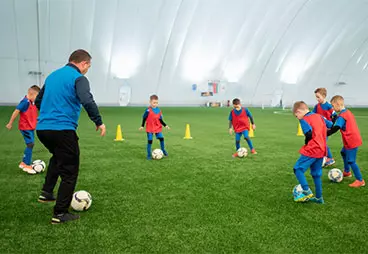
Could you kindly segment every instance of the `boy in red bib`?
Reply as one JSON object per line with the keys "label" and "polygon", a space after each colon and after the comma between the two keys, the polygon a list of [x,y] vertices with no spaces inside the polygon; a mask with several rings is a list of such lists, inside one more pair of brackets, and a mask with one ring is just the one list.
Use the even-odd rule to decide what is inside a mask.
{"label": "boy in red bib", "polygon": [[158,96],[153,94],[150,98],[150,106],[146,110],[143,116],[142,124],[139,130],[143,130],[146,123],[146,130],[148,142],[147,145],[147,159],[149,160],[153,159],[151,154],[152,152],[153,134],[160,140],[161,151],[162,150],[165,156],[169,156],[165,148],[164,139],[162,132],[162,126],[169,130],[170,128],[163,120],[162,114],[161,110],[157,107],[158,105]]}
{"label": "boy in red bib", "polygon": [[[250,125],[249,121],[250,121],[254,130],[256,129],[256,125],[254,123],[253,117],[250,111],[246,108],[241,106],[240,100],[236,97],[233,101],[233,105],[234,109],[230,112],[229,118],[229,134],[232,135],[233,131],[235,132],[236,136],[236,150],[240,149],[240,140],[243,135],[246,142],[247,142],[252,154],[257,154],[256,150],[254,148],[251,140],[249,136]],[[233,154],[233,158],[238,156],[237,152]]]}
{"label": "boy in red bib", "polygon": [[[332,123],[320,115],[310,112],[306,103],[302,101],[297,101],[293,107],[293,113],[297,119],[299,119],[301,127],[305,136],[305,143],[299,151],[300,157],[294,166],[294,172],[299,182],[302,187],[303,191],[300,195],[294,197],[294,202],[304,202],[309,200],[313,202],[323,204],[324,202],[322,195],[322,183],[321,179],[322,173],[322,167],[323,159],[327,152],[327,146],[326,142],[327,138],[327,125],[332,125]],[[309,167],[311,172],[315,186],[316,197],[314,197],[304,174],[308,169]]]}
{"label": "boy in red bib", "polygon": [[339,115],[333,127],[328,131],[327,135],[329,136],[336,132],[340,130],[343,142],[343,147],[341,153],[344,163],[344,170],[343,177],[351,177],[352,175],[350,171],[350,167],[353,170],[356,181],[349,185],[351,187],[357,188],[365,186],[365,182],[362,176],[359,168],[356,162],[358,147],[362,145],[362,140],[359,129],[356,122],[355,118],[351,111],[350,111],[345,108],[343,96],[337,95],[331,99],[331,103],[335,111],[339,113]]}
{"label": "boy in red bib", "polygon": [[[330,121],[335,121],[337,116],[337,115],[332,106],[326,99],[327,95],[327,91],[326,88],[317,88],[314,92],[318,104],[314,106],[313,112],[321,115]],[[325,166],[330,166],[334,164],[335,162],[329,147],[327,145],[327,156]]]}
{"label": "boy in red bib", "polygon": [[12,129],[12,124],[19,114],[20,116],[19,123],[18,127],[25,141],[26,146],[23,157],[22,161],[19,165],[19,168],[23,169],[23,171],[32,174],[36,174],[36,171],[33,170],[31,165],[32,159],[32,152],[34,145],[34,131],[36,127],[38,112],[37,108],[34,103],[35,99],[41,89],[35,85],[28,89],[27,95],[23,98],[14,111],[6,127],[6,128],[10,130]]}

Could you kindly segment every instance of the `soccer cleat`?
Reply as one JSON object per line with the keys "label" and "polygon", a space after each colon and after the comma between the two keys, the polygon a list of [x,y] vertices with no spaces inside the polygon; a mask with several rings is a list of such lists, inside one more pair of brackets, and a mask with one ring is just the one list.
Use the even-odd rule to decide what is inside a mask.
{"label": "soccer cleat", "polygon": [[167,151],[165,150],[163,150],[163,153],[165,157],[168,157],[169,156]]}
{"label": "soccer cleat", "polygon": [[313,193],[310,188],[306,191],[303,190],[303,193],[307,199],[306,201],[311,198],[313,197]]}
{"label": "soccer cleat", "polygon": [[[28,165],[23,162],[22,161],[19,165],[20,170],[21,169],[25,169],[23,168],[26,166]],[[25,170],[25,172],[26,172],[26,171]]]}
{"label": "soccer cleat", "polygon": [[349,172],[344,171],[343,173],[343,177],[347,177],[351,178],[352,176],[352,174],[353,173]]}
{"label": "soccer cleat", "polygon": [[152,160],[152,156],[151,155],[147,155],[147,160]]}
{"label": "soccer cleat", "polygon": [[319,198],[313,197],[309,199],[309,201],[319,204],[324,204],[324,200],[323,197]]}
{"label": "soccer cleat", "polygon": [[252,155],[253,154],[257,154],[256,150],[254,148],[252,149],[251,150]]}
{"label": "soccer cleat", "polygon": [[326,161],[325,166],[330,166],[334,164],[335,164],[335,160],[332,158],[328,158]]}
{"label": "soccer cleat", "polygon": [[68,212],[67,213],[63,213],[54,215],[52,218],[51,223],[54,224],[59,224],[64,223],[75,220],[79,219],[81,217],[78,215],[72,214]]}
{"label": "soccer cleat", "polygon": [[238,153],[237,152],[233,154],[232,157],[234,158],[238,157]]}
{"label": "soccer cleat", "polygon": [[25,167],[24,165],[23,171],[26,172],[31,175],[37,174],[37,172],[31,167],[33,166],[30,166],[26,165]]}
{"label": "soccer cleat", "polygon": [[365,186],[365,182],[364,180],[360,181],[359,180],[355,180],[352,184],[349,184],[350,187],[356,188],[363,187]]}
{"label": "soccer cleat", "polygon": [[38,202],[43,203],[47,203],[56,201],[56,199],[52,193],[49,193],[45,191],[42,191],[38,199]]}
{"label": "soccer cleat", "polygon": [[304,202],[308,201],[308,199],[303,192],[298,195],[294,197],[294,201],[297,202]]}

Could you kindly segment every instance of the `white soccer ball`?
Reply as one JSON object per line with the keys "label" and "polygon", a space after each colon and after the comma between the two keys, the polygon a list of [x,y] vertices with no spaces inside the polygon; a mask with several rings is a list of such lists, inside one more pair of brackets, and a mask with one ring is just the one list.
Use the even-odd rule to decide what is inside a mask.
{"label": "white soccer ball", "polygon": [[302,186],[299,184],[294,187],[292,193],[293,191],[293,194],[294,198],[300,195],[303,191]]}
{"label": "white soccer ball", "polygon": [[242,158],[247,156],[248,154],[248,152],[246,148],[242,147],[237,150],[238,157]]}
{"label": "white soccer ball", "polygon": [[164,155],[162,150],[160,149],[154,149],[152,152],[152,158],[156,160],[158,160],[162,159]]}
{"label": "white soccer ball", "polygon": [[338,183],[342,181],[343,179],[343,174],[340,169],[334,168],[332,169],[328,172],[328,178],[333,182]]}
{"label": "white soccer ball", "polygon": [[46,168],[46,165],[44,161],[40,160],[35,160],[32,164],[32,166],[33,170],[37,172],[38,173],[44,172]]}
{"label": "white soccer ball", "polygon": [[89,209],[92,203],[92,196],[86,191],[82,190],[74,193],[72,199],[71,203],[71,207],[76,211],[85,211],[85,210]]}

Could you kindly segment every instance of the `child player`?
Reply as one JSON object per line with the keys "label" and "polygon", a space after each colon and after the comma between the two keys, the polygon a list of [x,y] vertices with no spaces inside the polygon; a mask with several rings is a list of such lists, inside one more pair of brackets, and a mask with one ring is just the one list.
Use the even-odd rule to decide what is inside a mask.
{"label": "child player", "polygon": [[362,140],[359,129],[356,122],[355,118],[351,111],[350,111],[345,108],[343,96],[337,95],[331,99],[331,103],[335,111],[339,113],[339,115],[332,128],[328,131],[327,135],[329,136],[336,132],[340,130],[342,137],[343,143],[343,147],[341,153],[343,159],[344,165],[344,170],[343,177],[351,177],[352,175],[350,171],[350,167],[353,170],[356,181],[349,185],[350,187],[354,187],[356,188],[365,186],[365,182],[362,177],[360,170],[356,162],[358,147],[362,145]]}
{"label": "child player", "polygon": [[[236,141],[236,149],[237,151],[240,147],[240,140],[243,135],[245,137],[244,138],[247,142],[252,154],[257,154],[256,150],[255,149],[249,136],[250,125],[249,120],[250,120],[253,129],[255,130],[256,128],[251,112],[246,108],[241,106],[241,101],[237,98],[236,97],[233,101],[233,109],[230,113],[229,118],[229,132],[231,136],[233,132],[233,129],[236,135],[235,137]],[[238,153],[237,152],[232,156],[237,158],[238,154]]]}
{"label": "child player", "polygon": [[147,159],[150,160],[152,159],[151,153],[153,140],[153,135],[155,135],[157,139],[161,140],[160,141],[161,150],[162,150],[165,156],[169,156],[166,150],[165,149],[164,138],[162,132],[162,126],[169,130],[170,128],[163,120],[162,114],[161,110],[157,107],[158,105],[158,96],[156,95],[151,95],[150,98],[150,105],[146,110],[143,116],[143,119],[142,124],[139,130],[143,130],[145,123],[146,125],[146,130],[148,142],[147,147]]}
{"label": "child player", "polygon": [[19,164],[19,168],[23,169],[23,171],[32,174],[36,174],[36,171],[32,169],[31,163],[32,161],[32,152],[34,145],[34,131],[36,127],[38,112],[34,102],[40,90],[38,86],[34,85],[29,88],[27,95],[23,98],[14,111],[6,127],[7,129],[11,130],[14,121],[19,114],[20,116],[18,127],[24,139],[26,146],[24,153],[22,162]]}
{"label": "child player", "polygon": [[[314,91],[318,104],[314,107],[313,112],[321,115],[330,121],[334,121],[336,119],[337,115],[333,108],[331,104],[326,100],[327,92],[326,88],[318,88]],[[327,158],[325,164],[327,166],[333,165],[335,162],[332,155],[330,148],[327,146]]]}
{"label": "child player", "polygon": [[[322,184],[321,180],[323,159],[326,154],[327,147],[326,143],[327,135],[327,123],[331,128],[332,123],[321,116],[317,114],[310,112],[308,107],[304,101],[297,101],[293,107],[293,114],[299,119],[301,127],[305,136],[305,145],[300,150],[300,157],[294,167],[294,172],[299,182],[303,189],[303,192],[299,195],[294,197],[294,202],[304,202],[309,200],[313,202],[323,204],[324,202],[322,195]],[[304,174],[308,169],[310,168],[314,183],[316,196],[314,198],[312,192],[308,185],[308,183]]]}

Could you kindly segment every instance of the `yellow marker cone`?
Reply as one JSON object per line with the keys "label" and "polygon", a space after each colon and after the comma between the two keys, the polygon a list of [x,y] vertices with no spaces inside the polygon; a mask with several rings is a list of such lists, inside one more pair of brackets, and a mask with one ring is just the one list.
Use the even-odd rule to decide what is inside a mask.
{"label": "yellow marker cone", "polygon": [[298,123],[297,137],[298,136],[304,136],[300,123]]}
{"label": "yellow marker cone", "polygon": [[117,128],[116,135],[116,139],[115,137],[114,141],[122,141],[124,140],[122,135],[121,126],[122,125],[118,125]]}
{"label": "yellow marker cone", "polygon": [[185,136],[184,139],[192,139],[190,131],[190,125],[188,124],[186,124]]}
{"label": "yellow marker cone", "polygon": [[253,138],[254,136],[254,131],[252,125],[253,124],[250,124],[249,137]]}

